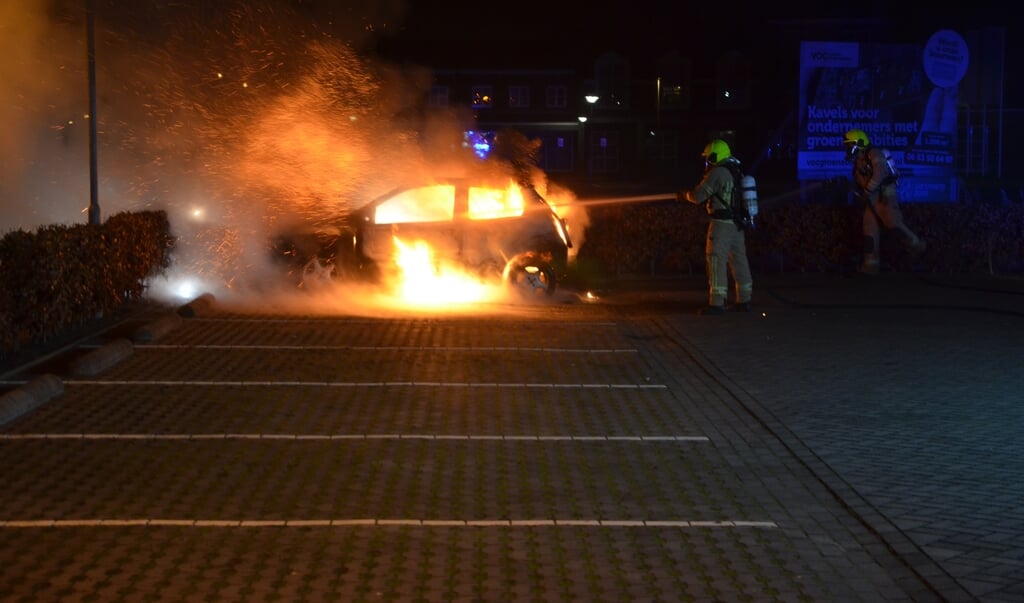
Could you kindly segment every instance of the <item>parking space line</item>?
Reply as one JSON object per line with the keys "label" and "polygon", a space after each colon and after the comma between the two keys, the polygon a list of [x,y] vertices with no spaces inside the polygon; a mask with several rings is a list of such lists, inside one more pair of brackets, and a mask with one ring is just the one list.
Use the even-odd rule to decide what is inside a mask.
{"label": "parking space line", "polygon": [[583,527],[668,528],[737,528],[774,529],[779,526],[773,521],[734,520],[716,521],[613,519],[536,519],[502,520],[491,519],[475,520],[453,519],[379,518],[293,519],[277,520],[173,519],[150,518],[93,519],[58,519],[0,520],[0,528],[14,529],[39,528],[51,529],[93,527],[181,527],[206,528],[323,527],[419,527],[423,528],[440,527],[496,527],[503,528],[532,527]]}
{"label": "parking space line", "polygon": [[218,433],[190,434],[177,433],[167,434],[144,433],[0,433],[0,441],[31,440],[222,440],[298,440],[306,441],[321,440],[433,440],[498,441],[521,441],[544,442],[562,441],[585,442],[707,442],[711,440],[706,436],[667,435],[647,436],[592,436],[492,435],[451,434],[312,434]]}
{"label": "parking space line", "polygon": [[569,354],[575,353],[586,354],[604,354],[637,353],[637,348],[571,348],[492,346],[390,346],[308,345],[255,345],[209,344],[194,345],[182,344],[139,344],[134,345],[135,349],[198,349],[221,350],[277,350],[290,351],[299,350],[332,351],[422,351],[430,352],[449,351],[496,352],[535,352]]}
{"label": "parking space line", "polygon": [[484,382],[476,383],[454,382],[395,381],[391,382],[349,382],[285,381],[207,381],[161,380],[132,381],[122,380],[78,380],[70,379],[64,381],[64,385],[117,386],[129,385],[170,387],[185,386],[237,387],[272,387],[276,386],[295,387],[434,387],[457,388],[519,388],[572,389],[598,388],[605,389],[668,389],[665,384],[620,384],[598,383],[544,383]]}
{"label": "parking space line", "polygon": [[[419,323],[434,322],[434,318],[414,319],[398,316],[393,318],[365,319],[346,317],[301,318],[266,318],[258,317],[254,318],[236,317],[197,316],[189,318],[190,323],[208,322],[227,323],[293,324],[306,323],[318,324],[327,322],[337,324],[389,324],[398,321],[414,322]],[[554,321],[549,322],[556,322],[561,328],[570,323],[573,328],[578,327],[582,328],[595,326],[616,327],[620,324],[613,321],[573,321],[569,323]],[[487,322],[486,318],[479,320],[449,321],[442,323],[436,323],[440,326],[463,326],[467,323],[474,323]]]}

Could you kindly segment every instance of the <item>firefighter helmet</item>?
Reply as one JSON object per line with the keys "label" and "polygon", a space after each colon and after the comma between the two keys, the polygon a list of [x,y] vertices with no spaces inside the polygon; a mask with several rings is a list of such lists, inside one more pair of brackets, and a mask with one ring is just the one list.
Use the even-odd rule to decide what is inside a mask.
{"label": "firefighter helmet", "polygon": [[701,155],[708,164],[717,164],[731,157],[731,151],[729,146],[724,140],[718,139],[714,139],[706,145]]}
{"label": "firefighter helmet", "polygon": [[847,161],[853,161],[859,150],[865,147],[870,143],[867,135],[862,129],[852,129],[845,132],[843,143],[847,150],[846,157]]}
{"label": "firefighter helmet", "polygon": [[869,146],[869,139],[866,133],[860,129],[851,129],[845,133],[843,144],[847,146],[858,147]]}

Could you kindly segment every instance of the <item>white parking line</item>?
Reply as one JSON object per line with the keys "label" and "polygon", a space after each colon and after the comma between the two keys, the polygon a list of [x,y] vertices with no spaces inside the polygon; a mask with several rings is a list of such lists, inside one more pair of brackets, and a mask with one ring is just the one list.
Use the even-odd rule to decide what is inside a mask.
{"label": "white parking line", "polygon": [[440,434],[273,434],[217,433],[191,434],[119,433],[0,433],[0,441],[25,440],[303,440],[439,440],[490,441],[524,441],[543,442],[564,441],[587,442],[706,442],[711,440],[706,436],[556,436]]}
{"label": "white parking line", "polygon": [[78,380],[70,379],[63,381],[65,385],[119,386],[130,385],[159,386],[262,387],[278,386],[295,387],[435,387],[458,388],[529,388],[552,389],[583,389],[587,388],[610,389],[668,389],[665,384],[619,384],[597,383],[487,383],[401,381],[387,382],[315,382],[293,381],[188,381],[166,380],[135,381],[117,380]]}
{"label": "white parking line", "polygon": [[[386,317],[375,319],[370,318],[365,319],[346,317],[300,318],[260,318],[198,316],[189,318],[188,322],[246,323],[277,324],[321,323],[344,324],[387,324],[399,321],[422,323],[430,322],[440,326],[451,325],[460,326],[470,323],[490,322],[487,318],[478,320],[448,321],[434,323],[435,317],[414,318],[410,319],[404,316]],[[617,327],[618,323],[611,321],[571,321],[572,328],[601,326],[606,327]],[[561,326],[568,323],[551,320]]]}
{"label": "white parking line", "polygon": [[137,343],[133,346],[137,349],[200,349],[223,350],[290,350],[343,351],[425,351],[429,352],[450,351],[499,352],[535,352],[569,354],[605,354],[638,353],[636,348],[568,348],[497,346],[353,346],[341,345],[337,346],[325,345],[245,345],[211,344],[194,345],[182,344],[153,344]]}
{"label": "white parking line", "polygon": [[264,520],[184,519],[137,518],[105,519],[62,519],[0,520],[0,528],[20,529],[31,528],[131,527],[251,528],[278,527],[386,527],[394,526],[411,527],[618,527],[641,528],[744,528],[771,529],[779,527],[771,521],[730,520],[718,521],[661,520],[543,519],[500,520],[492,519],[475,520],[447,519],[360,518]]}

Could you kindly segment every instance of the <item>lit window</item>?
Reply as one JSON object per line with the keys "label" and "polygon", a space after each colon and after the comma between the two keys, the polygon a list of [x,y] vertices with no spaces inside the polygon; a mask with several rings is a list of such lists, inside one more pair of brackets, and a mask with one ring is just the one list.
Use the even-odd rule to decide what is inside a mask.
{"label": "lit window", "polygon": [[483,108],[490,108],[493,103],[493,96],[492,87],[480,85],[481,86],[473,86],[472,91],[472,107],[476,109]]}
{"label": "lit window", "polygon": [[675,86],[667,86],[661,89],[661,99],[663,107],[674,108],[683,108],[685,100],[682,86],[677,85]]}

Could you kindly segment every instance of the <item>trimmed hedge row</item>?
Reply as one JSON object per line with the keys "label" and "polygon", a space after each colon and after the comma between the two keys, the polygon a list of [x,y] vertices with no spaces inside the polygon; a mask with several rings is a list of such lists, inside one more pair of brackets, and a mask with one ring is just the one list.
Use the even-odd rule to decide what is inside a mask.
{"label": "trimmed hedge row", "polygon": [[56,225],[43,227],[34,232],[18,230],[7,233],[0,241],[0,280],[5,284],[0,296],[0,354],[17,350],[26,343],[45,340],[115,310],[128,301],[140,299],[145,291],[147,277],[162,273],[170,264],[170,256],[174,243],[167,214],[162,211],[114,214],[102,225]]}
{"label": "trimmed hedge row", "polygon": [[[669,275],[703,273],[707,217],[704,208],[684,202],[661,202],[642,204],[605,205],[588,208],[590,224],[575,263],[576,277],[592,286],[621,275]],[[927,250],[916,259],[908,256],[893,233],[883,233],[882,246],[883,270],[959,274],[1014,274],[1024,272],[1024,204],[907,203],[901,205],[906,224],[929,244]],[[748,255],[753,269],[764,272],[852,272],[858,268],[862,252],[861,207],[852,205],[820,204],[785,204],[762,209],[757,219],[757,227],[747,237]]]}
{"label": "trimmed hedge row", "polygon": [[[46,226],[33,233],[17,230],[0,239],[0,278],[5,286],[0,293],[0,356],[20,348],[24,343],[45,340],[108,313],[144,295],[148,277],[162,274],[170,265],[175,240],[165,211],[115,214],[102,225]],[[590,225],[571,269],[577,285],[592,287],[608,284],[623,275],[687,275],[704,272],[704,254],[707,217],[703,208],[687,203],[663,202],[588,207]],[[891,235],[883,235],[883,269],[955,274],[1024,274],[1024,204],[903,204],[905,222],[929,243],[926,252],[911,259]],[[853,272],[859,264],[862,245],[860,230],[861,211],[857,206],[829,204],[785,204],[762,209],[756,229],[748,235],[748,255],[755,272]]]}

